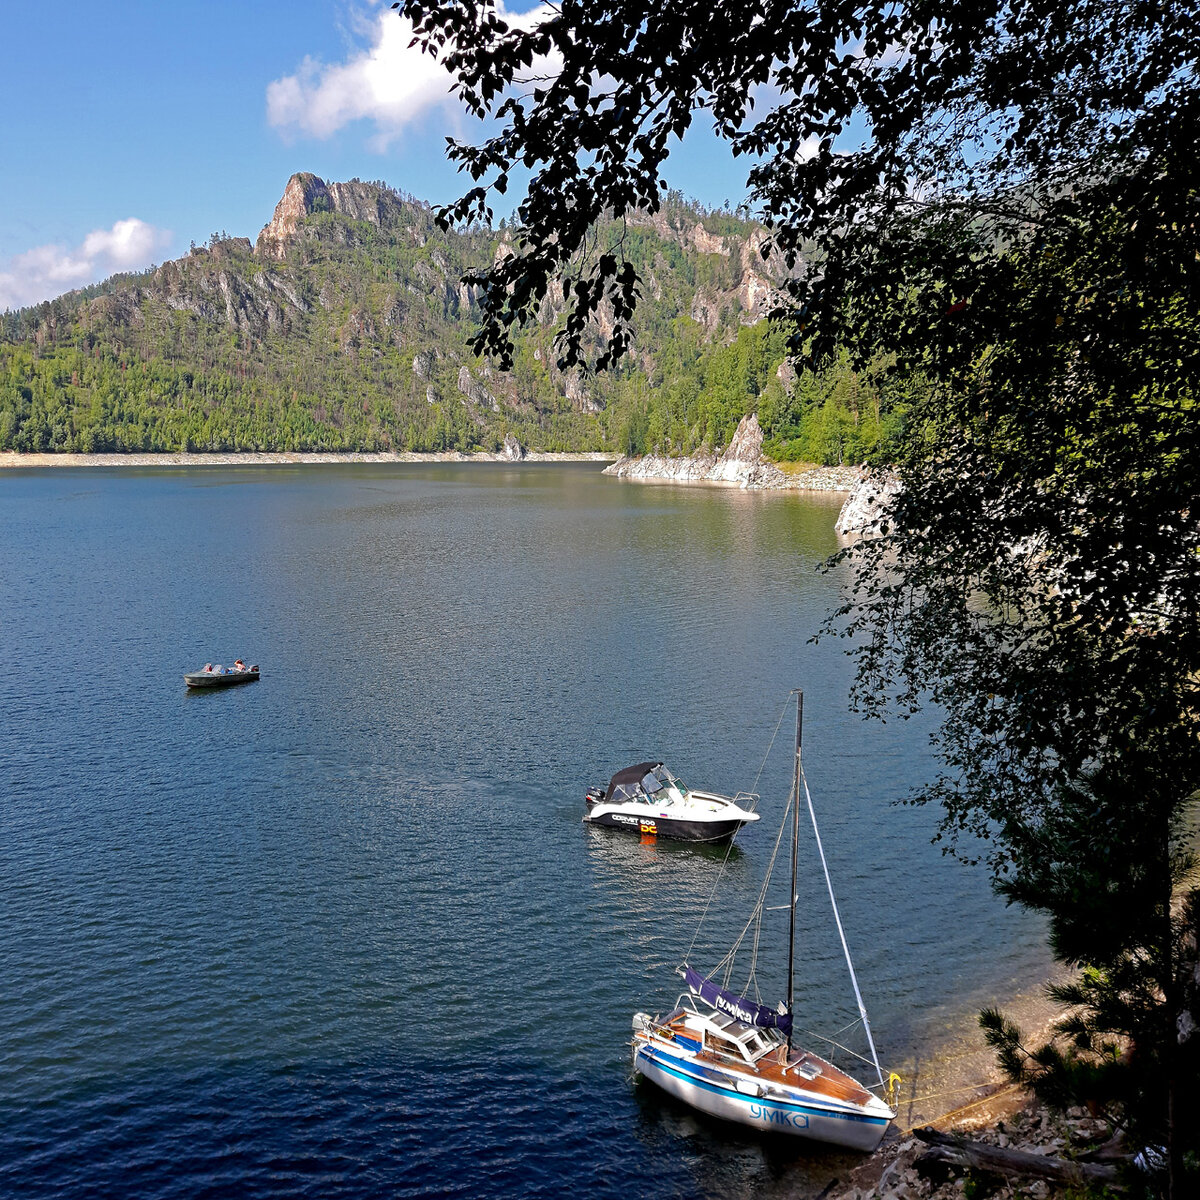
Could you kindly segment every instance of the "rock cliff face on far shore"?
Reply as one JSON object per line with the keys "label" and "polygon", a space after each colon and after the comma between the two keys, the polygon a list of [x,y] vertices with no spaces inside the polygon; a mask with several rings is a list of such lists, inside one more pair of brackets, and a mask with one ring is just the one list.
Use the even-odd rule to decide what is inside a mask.
{"label": "rock cliff face on far shore", "polygon": [[677,458],[654,454],[639,458],[623,457],[606,469],[603,473],[629,479],[651,479],[728,484],[749,488],[777,488],[787,486],[787,479],[778,467],[762,458],[763,434],[755,414],[749,414],[741,420],[729,445],[721,454],[703,453]]}
{"label": "rock cliff face on far shore", "polygon": [[893,475],[880,472],[873,472],[863,475],[843,506],[835,526],[837,534],[845,536],[858,536],[865,532],[882,514],[897,494],[900,487],[899,480]]}

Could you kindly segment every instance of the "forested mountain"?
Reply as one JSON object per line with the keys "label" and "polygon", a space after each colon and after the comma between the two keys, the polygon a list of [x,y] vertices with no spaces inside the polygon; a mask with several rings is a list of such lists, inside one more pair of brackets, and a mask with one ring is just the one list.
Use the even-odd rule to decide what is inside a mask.
{"label": "forested mountain", "polygon": [[636,350],[613,371],[587,376],[557,369],[553,341],[563,313],[561,284],[544,305],[539,324],[521,335],[512,371],[497,372],[466,347],[477,318],[476,295],[459,280],[468,270],[513,251],[506,228],[443,232],[429,206],[380,183],[331,183],[297,173],[255,243],[221,233],[180,259],[0,317],[0,449],[26,451],[333,450],[497,449],[508,432],[534,450],[682,451],[725,444],[741,415],[756,410],[774,456],[852,462],[879,453],[900,407],[882,386],[835,361],[798,374],[785,361],[785,335],[763,320],[783,268],[761,255],[762,229],[727,212],[705,212],[669,195],[658,215],[596,229],[596,253],[619,246],[643,280]]}

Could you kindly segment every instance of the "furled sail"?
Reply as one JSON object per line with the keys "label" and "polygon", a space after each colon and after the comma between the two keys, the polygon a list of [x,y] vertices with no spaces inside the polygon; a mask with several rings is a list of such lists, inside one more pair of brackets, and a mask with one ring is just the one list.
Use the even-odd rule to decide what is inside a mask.
{"label": "furled sail", "polygon": [[785,1034],[790,1032],[792,1024],[791,1013],[779,1013],[765,1006],[737,995],[719,986],[690,967],[685,967],[684,976],[688,989],[719,1010],[744,1023],[766,1028],[777,1028]]}

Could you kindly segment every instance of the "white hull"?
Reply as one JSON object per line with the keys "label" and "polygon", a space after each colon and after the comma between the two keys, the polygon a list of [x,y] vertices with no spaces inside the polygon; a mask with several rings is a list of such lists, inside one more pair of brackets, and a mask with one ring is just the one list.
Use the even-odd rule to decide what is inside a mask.
{"label": "white hull", "polygon": [[634,1070],[672,1095],[700,1111],[767,1132],[785,1134],[866,1152],[876,1150],[894,1114],[873,1096],[869,1105],[841,1104],[826,1097],[799,1088],[760,1083],[753,1075],[698,1062],[673,1046],[669,1051],[658,1039],[637,1037],[634,1042]]}
{"label": "white hull", "polygon": [[759,820],[759,814],[739,806],[735,799],[713,793],[699,792],[682,793],[672,787],[665,787],[655,797],[615,802],[589,802],[589,809],[583,820],[593,824],[688,841],[717,842],[731,839],[746,824]]}

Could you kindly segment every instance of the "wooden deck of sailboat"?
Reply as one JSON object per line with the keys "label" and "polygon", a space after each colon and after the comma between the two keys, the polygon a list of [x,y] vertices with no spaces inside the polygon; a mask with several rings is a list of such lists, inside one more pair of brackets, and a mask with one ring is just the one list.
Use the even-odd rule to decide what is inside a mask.
{"label": "wooden deck of sailboat", "polygon": [[[814,1094],[856,1105],[866,1105],[873,1095],[854,1079],[827,1061],[810,1052],[799,1050],[792,1053],[785,1066],[779,1059],[787,1053],[784,1048],[764,1055],[751,1067],[736,1054],[723,1054],[710,1049],[707,1044],[695,1056],[697,1061],[710,1063],[717,1067],[734,1068],[742,1072],[752,1072],[760,1080],[794,1088],[799,1087]],[[678,1013],[668,1018],[662,1029],[691,1036],[686,1027],[687,1013]]]}

